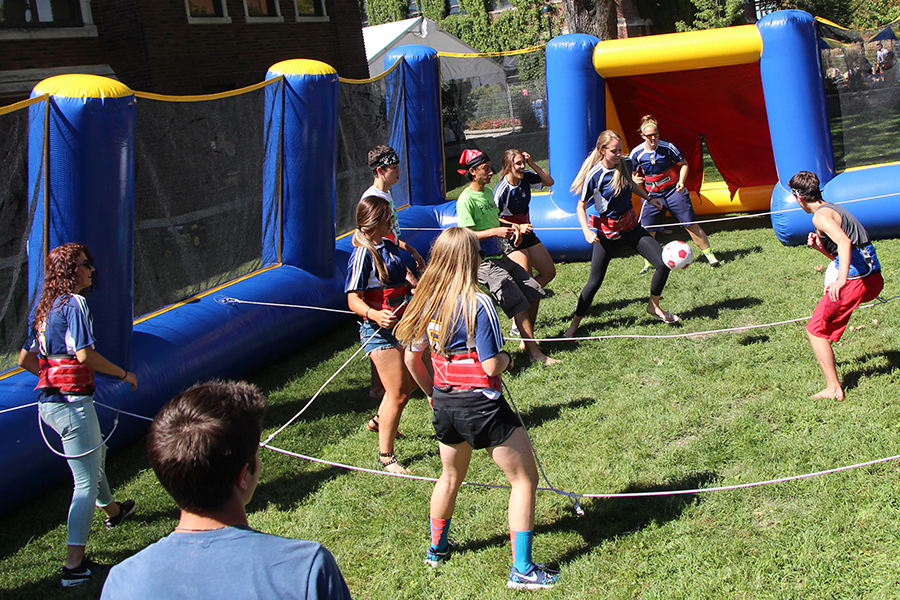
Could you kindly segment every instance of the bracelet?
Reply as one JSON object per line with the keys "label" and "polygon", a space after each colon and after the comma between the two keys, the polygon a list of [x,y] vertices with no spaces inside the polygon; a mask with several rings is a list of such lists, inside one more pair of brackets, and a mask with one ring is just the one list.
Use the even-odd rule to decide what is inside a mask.
{"label": "bracelet", "polygon": [[367,308],[367,310],[365,314],[365,320],[368,320],[368,315],[371,308]]}
{"label": "bracelet", "polygon": [[128,373],[127,370],[124,370],[124,372],[123,376],[119,378],[121,380],[119,381],[124,381],[126,378]]}

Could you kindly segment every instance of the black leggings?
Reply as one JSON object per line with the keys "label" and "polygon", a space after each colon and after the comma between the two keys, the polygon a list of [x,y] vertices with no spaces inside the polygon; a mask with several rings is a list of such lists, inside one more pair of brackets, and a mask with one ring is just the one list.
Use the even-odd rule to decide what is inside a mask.
{"label": "black leggings", "polygon": [[579,297],[575,315],[581,317],[586,315],[596,293],[603,281],[610,261],[617,253],[619,248],[623,246],[633,247],[637,252],[651,263],[655,269],[651,282],[650,296],[660,296],[665,286],[670,270],[664,263],[662,259],[662,251],[658,242],[641,226],[637,226],[625,232],[616,240],[607,239],[603,234],[598,232],[599,241],[593,245],[590,274],[588,280]]}

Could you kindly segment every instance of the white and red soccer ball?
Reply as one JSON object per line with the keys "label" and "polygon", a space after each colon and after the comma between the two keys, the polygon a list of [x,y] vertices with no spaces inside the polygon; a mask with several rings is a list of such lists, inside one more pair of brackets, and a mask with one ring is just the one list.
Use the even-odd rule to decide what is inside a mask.
{"label": "white and red soccer ball", "polygon": [[672,241],[665,245],[662,251],[662,258],[664,263],[672,270],[682,270],[687,268],[693,261],[693,253],[691,247],[683,241]]}

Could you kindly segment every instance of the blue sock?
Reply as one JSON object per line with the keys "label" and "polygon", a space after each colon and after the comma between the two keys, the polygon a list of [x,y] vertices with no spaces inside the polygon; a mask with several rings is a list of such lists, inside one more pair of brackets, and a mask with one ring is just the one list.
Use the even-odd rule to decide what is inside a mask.
{"label": "blue sock", "polygon": [[530,530],[522,532],[511,532],[511,537],[513,556],[513,564],[516,571],[524,574],[529,572],[533,568],[532,552],[534,531]]}
{"label": "blue sock", "polygon": [[429,516],[431,532],[431,547],[438,551],[443,551],[448,546],[448,535],[450,526],[451,518],[443,519],[438,519]]}

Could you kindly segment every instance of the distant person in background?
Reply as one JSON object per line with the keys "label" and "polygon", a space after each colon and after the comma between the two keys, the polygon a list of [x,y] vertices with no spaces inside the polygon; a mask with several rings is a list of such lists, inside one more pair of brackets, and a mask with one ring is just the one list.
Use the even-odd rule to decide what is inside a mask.
{"label": "distant person in background", "polygon": [[214,381],[192,387],[169,401],[154,418],[148,437],[148,459],[159,481],[180,508],[180,518],[174,532],[112,568],[103,588],[101,600],[123,600],[156,598],[170,600],[234,600],[270,598],[307,600],[350,599],[350,593],[331,553],[319,543],[270,535],[249,528],[245,507],[253,496],[260,478],[259,445],[266,402],[255,386],[242,382]]}
{"label": "distant person in background", "polygon": [[[519,227],[521,235],[518,244],[507,243],[508,257],[523,268],[528,274],[532,274],[532,269],[536,270],[535,279],[543,289],[553,280],[556,274],[556,268],[548,251],[534,232],[529,213],[532,188],[551,187],[554,183],[553,178],[531,159],[530,154],[514,149],[509,149],[504,152],[501,161],[502,165],[499,182],[494,190],[494,201],[498,208],[500,221],[505,224]],[[532,324],[536,323],[539,301],[533,303],[529,309],[529,314]],[[520,336],[519,332],[514,323],[510,333],[512,337]],[[523,341],[519,350],[525,350]],[[531,169],[526,170],[526,163]]]}
{"label": "distant person in background", "polygon": [[105,473],[106,448],[93,402],[95,371],[112,376],[128,384],[133,392],[137,387],[136,375],[110,362],[94,349],[95,340],[92,328],[92,320],[85,295],[91,289],[95,270],[90,252],[85,245],[70,243],[54,248],[47,257],[42,292],[34,313],[34,321],[27,340],[18,357],[18,365],[38,377],[40,419],[60,435],[64,453],[73,476],[74,488],[67,520],[68,535],[66,561],[61,571],[62,587],[74,587],[87,582],[92,575],[84,550],[97,505],[105,512],[107,529],[118,527],[135,509],[135,501],[114,502]]}
{"label": "distant person in background", "polygon": [[824,293],[807,325],[808,338],[826,381],[826,388],[811,397],[843,400],[844,394],[837,372],[832,343],[839,341],[854,310],[863,302],[874,300],[882,291],[884,284],[880,263],[867,231],[856,218],[841,206],[823,202],[818,178],[813,172],[801,171],[790,180],[791,193],[804,211],[811,214],[815,231],[809,234],[808,245],[834,261],[835,280],[826,279]]}
{"label": "distant person in background", "polygon": [[[711,266],[715,267],[719,265],[719,261],[711,249],[707,235],[698,223],[693,223],[696,218],[685,182],[689,171],[688,163],[674,144],[660,139],[657,121],[652,115],[647,115],[642,118],[639,131],[644,142],[633,149],[629,155],[632,163],[634,183],[642,185],[650,197],[657,199],[662,203],[662,208],[658,208],[647,200],[644,200],[640,217],[641,225],[655,238],[658,231],[662,230],[662,222],[667,211],[680,223],[692,223],[684,226]],[[642,273],[647,272],[653,267],[646,259]]]}

